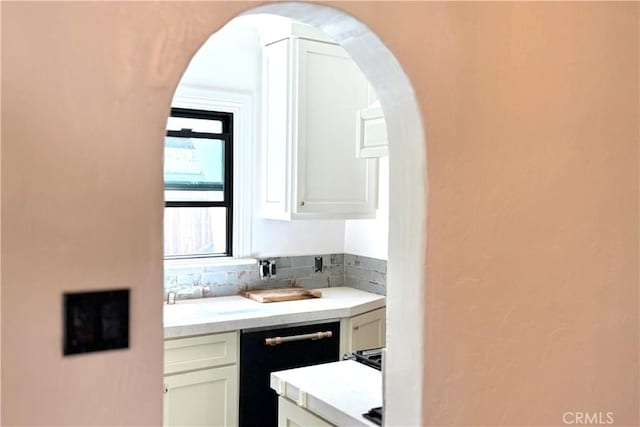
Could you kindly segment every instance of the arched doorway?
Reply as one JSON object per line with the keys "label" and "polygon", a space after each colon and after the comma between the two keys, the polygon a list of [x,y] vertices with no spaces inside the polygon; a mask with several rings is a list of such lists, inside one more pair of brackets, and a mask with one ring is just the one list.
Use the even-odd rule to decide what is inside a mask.
{"label": "arched doorway", "polygon": [[386,426],[419,426],[422,421],[422,404],[424,300],[426,233],[426,145],[417,101],[410,82],[395,57],[377,36],[362,22],[334,8],[306,3],[278,3],[255,7],[241,15],[264,14],[277,15],[298,21],[321,30],[344,48],[358,65],[375,90],[384,111],[389,138],[389,256],[387,274],[387,355],[385,366],[385,410]]}

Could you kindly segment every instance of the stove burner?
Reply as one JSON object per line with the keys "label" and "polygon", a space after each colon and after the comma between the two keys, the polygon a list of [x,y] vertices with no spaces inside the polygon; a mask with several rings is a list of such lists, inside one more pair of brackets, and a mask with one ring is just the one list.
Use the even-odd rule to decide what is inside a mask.
{"label": "stove burner", "polygon": [[344,357],[345,360],[354,360],[364,364],[378,370],[381,370],[382,364],[382,348],[375,348],[377,349],[362,350],[358,350],[353,352],[349,354]]}
{"label": "stove burner", "polygon": [[[344,360],[354,360],[373,368],[382,371],[382,348],[374,348],[376,349],[358,350],[344,356]],[[377,425],[382,425],[382,407],[371,408],[366,414],[362,414],[363,417]]]}
{"label": "stove burner", "polygon": [[382,426],[382,407],[375,407],[377,408],[373,408],[363,415],[363,417],[378,425]]}

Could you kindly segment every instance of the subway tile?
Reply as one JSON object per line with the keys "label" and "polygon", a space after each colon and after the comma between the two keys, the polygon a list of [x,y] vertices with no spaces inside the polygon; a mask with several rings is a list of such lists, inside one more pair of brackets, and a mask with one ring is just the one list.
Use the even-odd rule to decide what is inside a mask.
{"label": "subway tile", "polygon": [[238,275],[236,283],[237,285],[244,286],[248,288],[253,288],[259,280],[258,273],[251,271],[242,271],[237,273]]}
{"label": "subway tile", "polygon": [[343,280],[344,286],[352,287],[357,288],[358,281],[359,280],[354,277],[345,275]]}
{"label": "subway tile", "polygon": [[313,267],[314,265],[314,256],[300,256],[296,257],[291,257],[291,267]]}
{"label": "subway tile", "polygon": [[200,284],[201,280],[201,272],[189,272],[187,273],[178,274],[177,279],[177,284],[180,286],[187,286],[191,285],[191,286]]}
{"label": "subway tile", "polygon": [[377,272],[386,274],[387,268],[387,261],[384,260],[374,259],[371,258],[369,262],[370,265],[370,269]]}
{"label": "subway tile", "polygon": [[357,269],[355,266],[351,265],[346,265],[345,268],[345,277],[357,278]]}
{"label": "subway tile", "polygon": [[345,273],[345,269],[344,265],[340,264],[338,265],[331,265],[329,271],[330,275],[333,277],[343,277]]}
{"label": "subway tile", "polygon": [[345,276],[351,277],[357,279],[368,281],[372,279],[372,271],[368,270],[354,266],[346,266],[345,269]]}
{"label": "subway tile", "polygon": [[212,290],[213,296],[229,296],[236,295],[239,291],[244,290],[243,286],[239,286],[233,283],[226,283],[221,285],[213,287]]}
{"label": "subway tile", "polygon": [[291,257],[283,257],[279,258],[275,258],[276,266],[277,270],[279,268],[287,268],[291,267]]}
{"label": "subway tile", "polygon": [[292,281],[287,279],[274,279],[276,280],[263,281],[254,289],[271,289],[284,288],[291,287],[292,285]]}
{"label": "subway tile", "polygon": [[331,276],[330,279],[330,286],[333,287],[345,286],[345,280],[344,276],[339,276],[333,277],[335,276]]}
{"label": "subway tile", "polygon": [[169,288],[168,291],[176,292],[176,299],[189,299],[198,298],[202,297],[202,289],[198,286],[181,286],[179,285],[174,287]]}
{"label": "subway tile", "polygon": [[333,265],[340,264],[344,264],[344,254],[331,254],[330,257],[330,264]]}
{"label": "subway tile", "polygon": [[[288,267],[289,268],[278,268],[276,265],[276,280],[286,279],[290,279],[293,277],[292,274],[292,269]],[[269,280],[274,280],[272,279],[266,279]]]}
{"label": "subway tile", "polygon": [[291,277],[292,279],[296,279],[310,277],[314,272],[314,271],[313,267],[300,267],[298,268],[291,268]]}
{"label": "subway tile", "polygon": [[329,287],[330,283],[330,277],[319,276],[317,277],[297,279],[295,282],[295,285],[309,289],[320,288],[324,288]]}
{"label": "subway tile", "polygon": [[202,283],[211,285],[215,285],[227,283],[227,274],[223,272],[205,272],[202,276]]}
{"label": "subway tile", "polygon": [[202,297],[209,297],[213,296],[213,289],[215,286],[210,284],[206,284],[201,286],[202,290]]}
{"label": "subway tile", "polygon": [[386,272],[386,262],[387,261],[373,258],[365,257],[357,257],[359,267],[374,271],[382,272]]}
{"label": "subway tile", "polygon": [[166,288],[170,286],[174,286],[177,285],[178,281],[178,276],[173,274],[165,274],[164,277],[164,287]]}
{"label": "subway tile", "polygon": [[234,284],[238,282],[238,276],[239,272],[237,271],[227,271],[226,274],[226,282],[224,283]]}
{"label": "subway tile", "polygon": [[351,254],[344,254],[344,262],[345,266],[354,266],[355,264],[356,256]]}
{"label": "subway tile", "polygon": [[386,285],[386,273],[381,273],[377,271],[373,271],[371,281],[377,283],[377,284]]}
{"label": "subway tile", "polygon": [[369,282],[361,281],[359,281],[359,288],[363,290],[381,295],[386,295],[386,288],[382,285]]}

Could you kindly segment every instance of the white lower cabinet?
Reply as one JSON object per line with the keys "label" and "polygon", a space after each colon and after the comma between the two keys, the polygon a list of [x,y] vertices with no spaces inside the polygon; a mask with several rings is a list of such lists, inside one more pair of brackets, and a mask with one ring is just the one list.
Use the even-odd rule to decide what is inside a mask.
{"label": "white lower cabinet", "polygon": [[285,397],[279,397],[278,402],[278,427],[334,427],[334,425],[329,423],[316,415],[298,406]]}
{"label": "white lower cabinet", "polygon": [[165,352],[163,415],[163,426],[170,427],[202,426],[213,427],[236,427],[238,423],[238,332],[166,340],[164,344]]}
{"label": "white lower cabinet", "polygon": [[385,346],[385,338],[386,308],[379,309],[368,312],[349,318],[341,320],[341,354],[349,353],[353,351],[383,347]]}
{"label": "white lower cabinet", "polygon": [[[163,426],[168,427],[202,426],[211,427],[237,427],[239,406],[239,331],[232,332],[165,340],[164,347],[165,360],[164,377]],[[352,351],[385,346],[385,307],[362,314],[341,320],[341,336],[340,349],[341,355]],[[330,423],[293,403],[288,399],[279,397],[278,422],[279,427],[332,427]]]}
{"label": "white lower cabinet", "polygon": [[200,370],[186,373],[165,376],[164,413],[164,426],[216,426],[225,427],[237,425],[237,408],[238,378],[237,365]]}

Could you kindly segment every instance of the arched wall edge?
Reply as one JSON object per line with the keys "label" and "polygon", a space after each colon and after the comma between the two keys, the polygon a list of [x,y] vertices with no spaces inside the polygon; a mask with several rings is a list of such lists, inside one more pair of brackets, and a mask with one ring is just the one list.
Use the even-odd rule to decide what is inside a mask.
{"label": "arched wall edge", "polygon": [[384,110],[389,136],[390,192],[389,243],[389,256],[387,276],[387,351],[384,386],[385,425],[390,426],[420,426],[423,420],[423,387],[425,319],[424,312],[425,305],[427,224],[427,153],[420,109],[411,84],[395,56],[367,26],[354,17],[332,7],[308,3],[287,2],[262,5],[243,12],[242,15],[266,13],[287,17],[315,27],[323,31],[346,49],[372,84]]}

